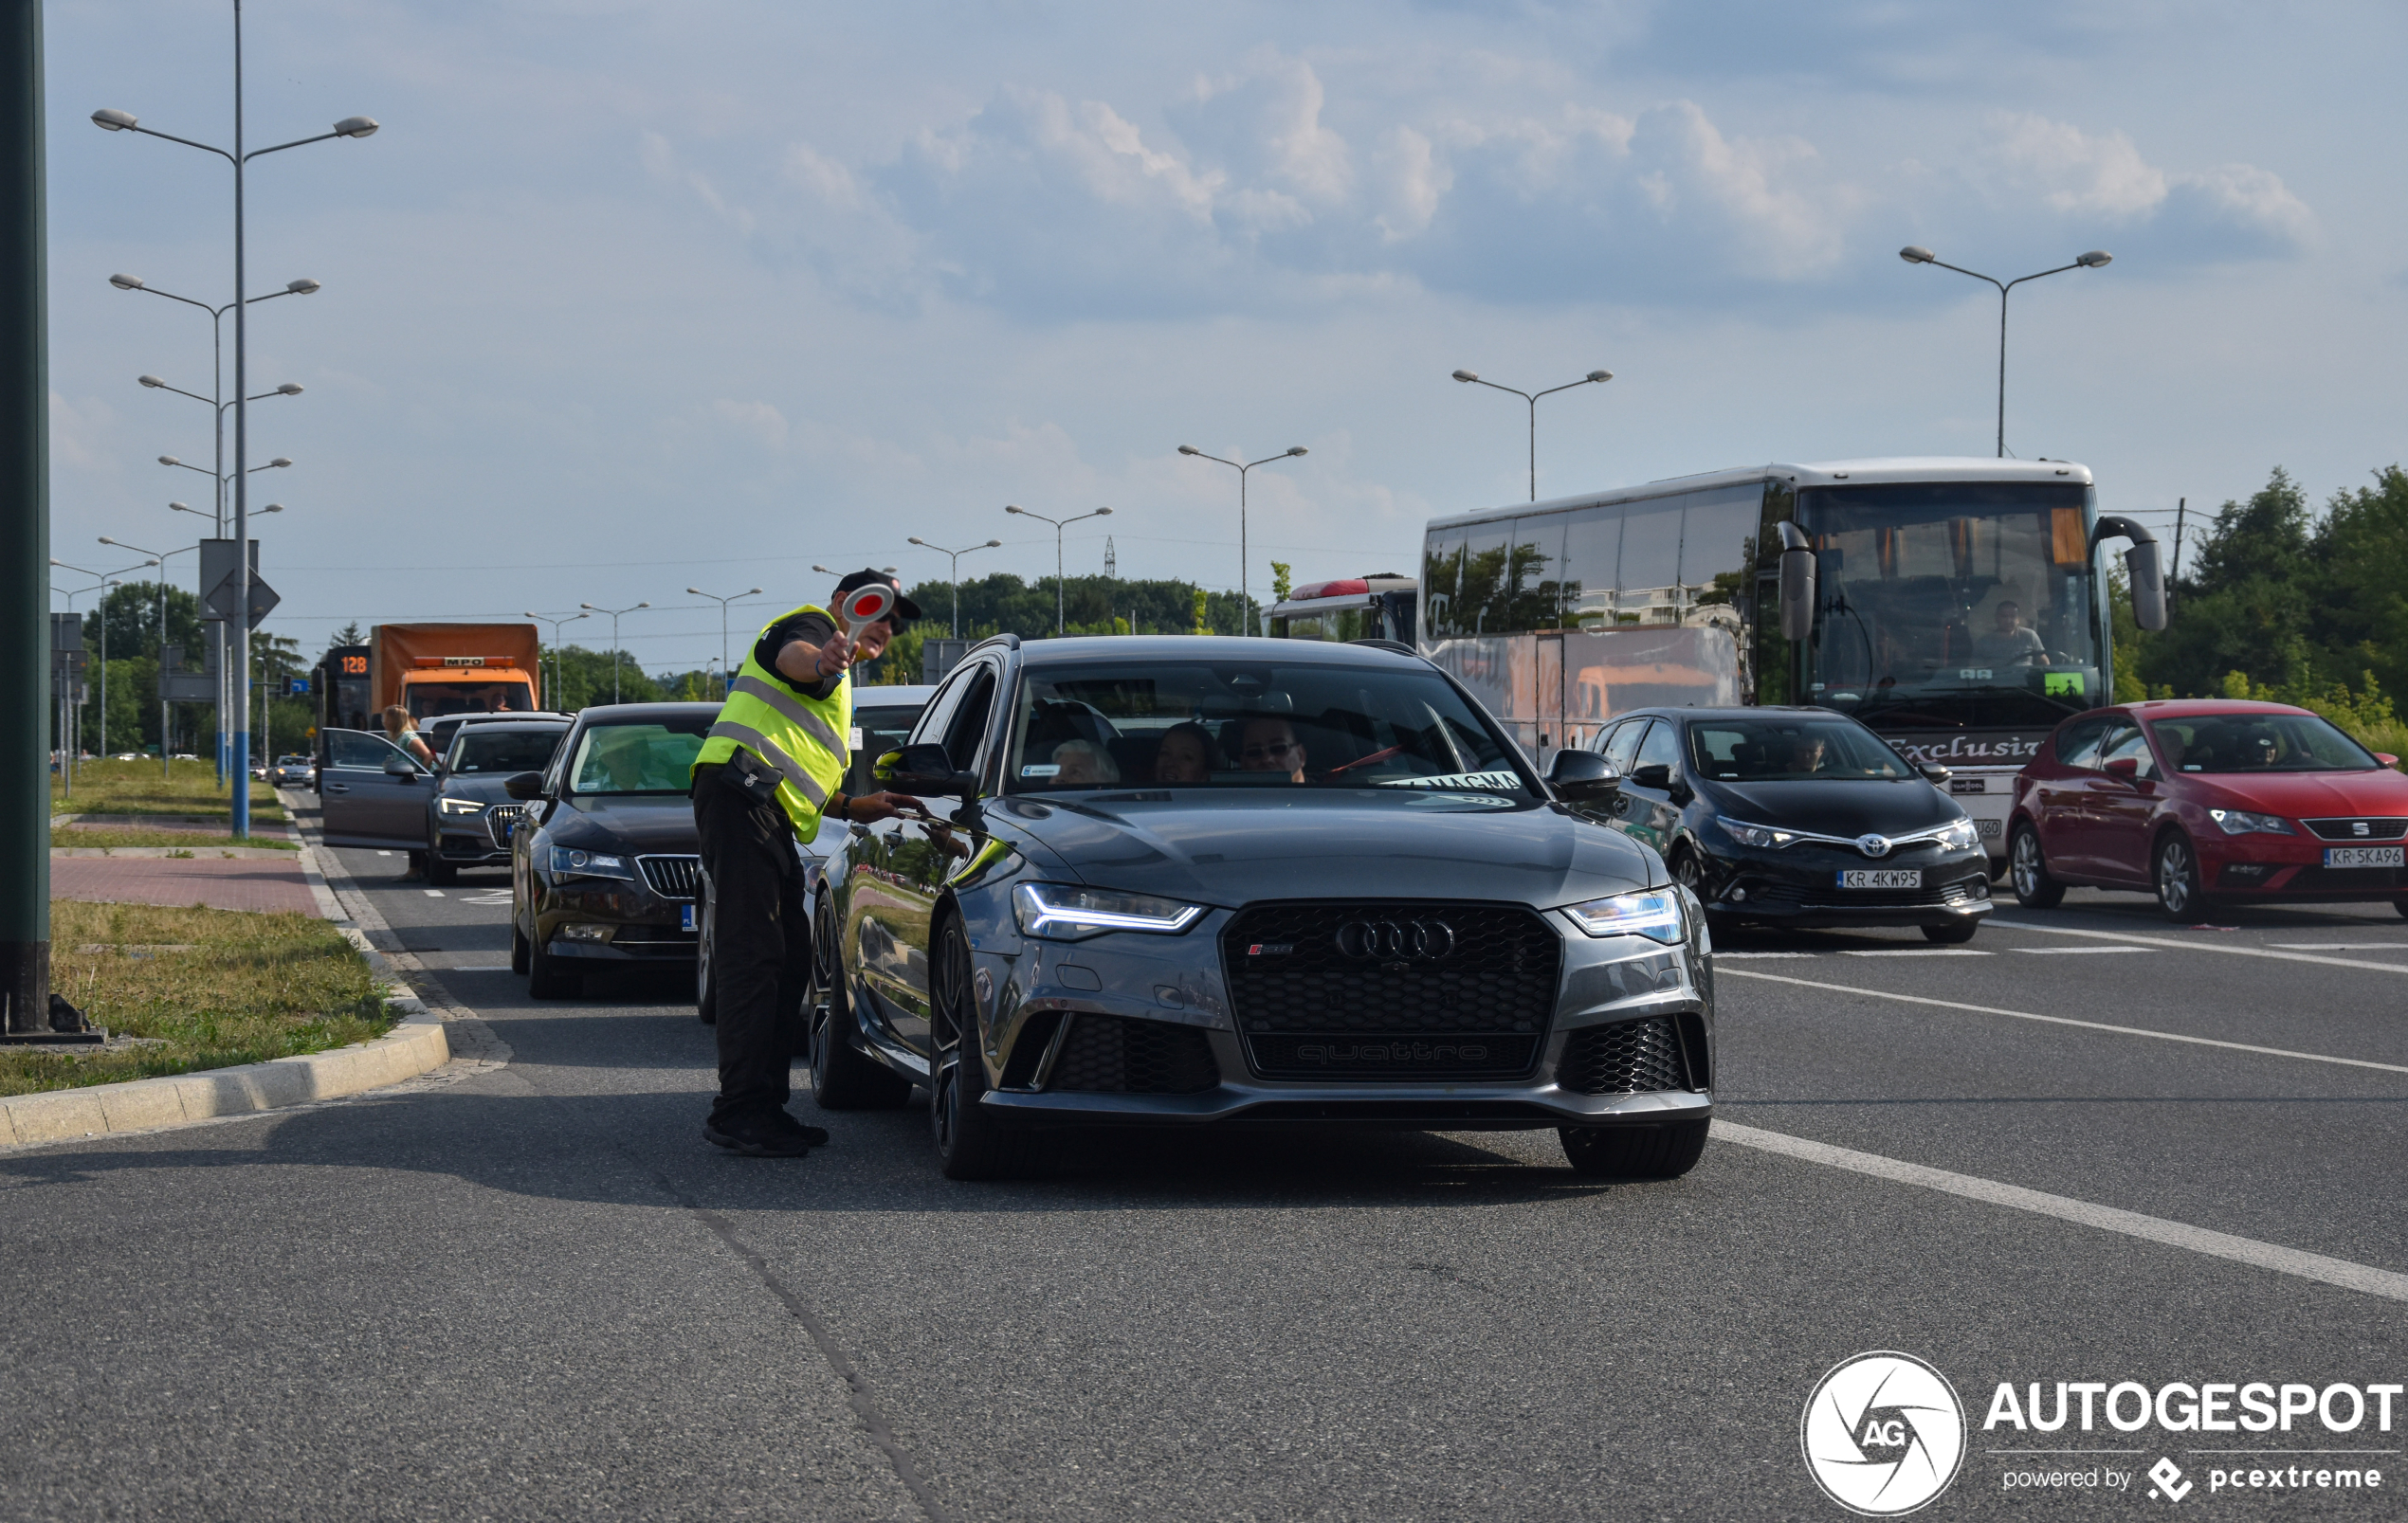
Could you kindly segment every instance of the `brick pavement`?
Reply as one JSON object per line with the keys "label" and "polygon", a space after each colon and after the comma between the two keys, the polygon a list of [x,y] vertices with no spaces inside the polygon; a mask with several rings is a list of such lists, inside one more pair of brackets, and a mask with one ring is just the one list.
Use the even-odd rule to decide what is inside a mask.
{"label": "brick pavement", "polygon": [[220,909],[316,915],[318,911],[299,861],[196,857],[192,859],[112,857],[51,859],[51,895],[60,899],[188,906],[197,903]]}

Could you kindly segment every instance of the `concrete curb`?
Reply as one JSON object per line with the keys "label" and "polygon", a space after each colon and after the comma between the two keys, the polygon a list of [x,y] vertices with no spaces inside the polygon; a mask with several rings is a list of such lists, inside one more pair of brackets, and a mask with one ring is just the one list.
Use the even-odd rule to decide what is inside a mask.
{"label": "concrete curb", "polygon": [[340,1049],[189,1074],[0,1098],[0,1146],[19,1146],[165,1129],[319,1102],[395,1085],[444,1066],[453,1056],[442,1017],[395,977],[395,968],[344,911],[329,886],[305,838],[298,855],[320,912],[366,958],[374,976],[392,986],[387,1003],[402,1013],[402,1021],[384,1037]]}

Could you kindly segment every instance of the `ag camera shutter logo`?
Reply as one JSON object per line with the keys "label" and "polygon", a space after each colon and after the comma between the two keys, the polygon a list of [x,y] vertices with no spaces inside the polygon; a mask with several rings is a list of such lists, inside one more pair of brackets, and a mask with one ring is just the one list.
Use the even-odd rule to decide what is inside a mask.
{"label": "ag camera shutter logo", "polygon": [[1828,1496],[1849,1510],[1866,1516],[1895,1516],[1912,1513],[1935,1499],[1953,1481],[1964,1454],[1966,1431],[1962,1406],[1949,1382],[1931,1365],[1906,1353],[1883,1351],[1853,1355],[1824,1374],[1809,1397],[1801,1420],[1801,1448],[1810,1473]]}

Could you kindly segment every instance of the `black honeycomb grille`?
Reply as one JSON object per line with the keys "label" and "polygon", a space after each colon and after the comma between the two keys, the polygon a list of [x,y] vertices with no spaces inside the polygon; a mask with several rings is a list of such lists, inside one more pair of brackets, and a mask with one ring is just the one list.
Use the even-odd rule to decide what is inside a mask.
{"label": "black honeycomb grille", "polygon": [[1196,1027],[1082,1013],[1074,1017],[1048,1086],[1051,1090],[1140,1094],[1195,1094],[1218,1084],[1219,1073],[1206,1034]]}
{"label": "black honeycomb grille", "polygon": [[1679,1041],[1670,1019],[1659,1015],[1580,1030],[1571,1035],[1558,1071],[1558,1086],[1566,1091],[1587,1095],[1640,1094],[1687,1089]]}
{"label": "black honeycomb grille", "polygon": [[[1560,938],[1537,914],[1523,906],[1424,901],[1313,902],[1253,905],[1233,918],[1221,939],[1236,1022],[1257,1070],[1269,1077],[1400,1079],[1523,1074],[1534,1064],[1556,1003],[1561,953]],[[1394,955],[1348,955],[1341,944],[1401,949]]]}

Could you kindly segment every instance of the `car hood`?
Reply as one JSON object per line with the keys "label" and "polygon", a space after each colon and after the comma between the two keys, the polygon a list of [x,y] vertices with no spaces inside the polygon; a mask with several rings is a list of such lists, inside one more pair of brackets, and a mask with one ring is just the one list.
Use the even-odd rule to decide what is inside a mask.
{"label": "car hood", "polygon": [[696,853],[699,836],[690,800],[681,794],[641,798],[570,797],[545,822],[544,828],[556,843],[568,845],[616,846],[631,853]]}
{"label": "car hood", "polygon": [[477,801],[491,804],[511,801],[505,789],[506,774],[476,774],[446,776],[440,788],[441,796]]}
{"label": "car hood", "polygon": [[1231,906],[1267,898],[1339,897],[1476,899],[1552,906],[1662,883],[1661,863],[1630,838],[1552,805],[1520,805],[1402,789],[1295,792],[1180,790],[1094,797],[1007,798],[990,807],[1090,884]]}
{"label": "car hood", "polygon": [[1942,825],[1961,816],[1963,810],[1930,784],[1919,778],[1894,781],[1836,779],[1737,783],[1704,780],[1694,786],[1718,812],[1743,821],[1851,839],[1870,832],[1894,836]]}
{"label": "car hood", "polygon": [[2178,786],[2203,807],[2229,807],[2295,818],[2408,816],[2408,776],[2388,769],[2365,771],[2309,773],[2178,773]]}

